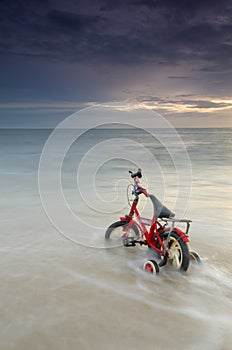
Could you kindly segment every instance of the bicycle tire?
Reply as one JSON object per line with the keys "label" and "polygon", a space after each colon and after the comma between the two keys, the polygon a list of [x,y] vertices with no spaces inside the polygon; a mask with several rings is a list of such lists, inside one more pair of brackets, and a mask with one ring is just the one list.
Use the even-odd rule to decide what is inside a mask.
{"label": "bicycle tire", "polygon": [[155,275],[159,273],[159,267],[158,263],[154,260],[153,260],[149,259],[151,260],[146,261],[143,266],[143,270],[146,272],[150,273],[151,274],[155,274]]}
{"label": "bicycle tire", "polygon": [[129,206],[131,207],[132,204],[131,203],[133,202],[134,198],[132,194],[132,193],[134,189],[134,188],[133,184],[129,184],[127,187],[127,201]]}
{"label": "bicycle tire", "polygon": [[168,256],[167,261],[168,265],[172,267],[173,269],[185,272],[188,269],[190,260],[189,253],[189,251],[187,243],[183,241],[179,235],[174,231],[172,231],[169,238],[166,246],[168,247]]}
{"label": "bicycle tire", "polygon": [[[116,233],[116,237],[113,237],[113,234],[116,229],[124,227],[124,229],[126,228],[125,226],[129,224],[123,221],[118,221],[113,223],[107,228],[107,229],[105,233],[105,239],[123,240],[125,234],[125,230],[118,231],[118,238]],[[140,232],[137,226],[136,226],[133,222],[128,236],[131,237],[135,237],[133,238],[138,239],[140,236]]]}

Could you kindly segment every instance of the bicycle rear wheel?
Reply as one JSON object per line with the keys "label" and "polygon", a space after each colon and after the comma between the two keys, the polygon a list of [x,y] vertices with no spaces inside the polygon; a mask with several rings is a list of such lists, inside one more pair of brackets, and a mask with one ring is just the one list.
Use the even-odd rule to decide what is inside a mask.
{"label": "bicycle rear wheel", "polygon": [[[164,244],[167,248],[167,257],[164,257],[164,259],[167,259],[167,265],[168,265],[175,270],[183,271],[187,271],[187,270],[189,266],[190,259],[189,254],[189,250],[186,242],[184,242],[178,234],[174,231],[172,231],[168,240],[169,241]],[[162,266],[162,261],[161,264]]]}

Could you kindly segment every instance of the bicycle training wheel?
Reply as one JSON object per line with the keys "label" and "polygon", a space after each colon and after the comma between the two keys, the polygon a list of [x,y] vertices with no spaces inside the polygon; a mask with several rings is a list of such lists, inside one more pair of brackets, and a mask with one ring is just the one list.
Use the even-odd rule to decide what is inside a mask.
{"label": "bicycle training wheel", "polygon": [[149,260],[145,262],[143,266],[143,270],[146,272],[150,273],[151,274],[158,274],[159,272],[159,266],[155,260]]}
{"label": "bicycle training wheel", "polygon": [[193,262],[200,264],[201,264],[201,259],[199,255],[199,254],[194,251],[190,251],[189,254],[190,261]]}
{"label": "bicycle training wheel", "polygon": [[135,224],[132,224],[131,228],[128,229],[128,225],[126,222],[122,221],[117,221],[110,225],[106,231],[105,235],[105,239],[109,240],[107,239],[113,240],[116,242],[123,242],[123,239],[128,238],[128,237],[136,239],[140,237],[140,232],[138,228]]}
{"label": "bicycle training wheel", "polygon": [[131,206],[134,199],[134,195],[132,195],[133,190],[134,192],[134,188],[133,184],[129,184],[127,187],[127,201],[129,205],[130,206]]}

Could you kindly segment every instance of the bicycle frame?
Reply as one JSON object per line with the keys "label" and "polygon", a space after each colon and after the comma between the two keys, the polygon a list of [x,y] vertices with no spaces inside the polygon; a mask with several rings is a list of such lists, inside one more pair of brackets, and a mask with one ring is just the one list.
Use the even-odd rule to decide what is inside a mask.
{"label": "bicycle frame", "polygon": [[[175,231],[181,238],[185,242],[189,242],[188,233],[190,225],[191,220],[181,219],[182,220],[174,219],[167,219],[165,218],[159,219],[155,217],[151,219],[145,218],[141,216],[137,208],[138,200],[138,196],[133,202],[128,216],[120,217],[120,220],[129,223],[125,229],[125,230],[129,230],[132,226],[133,223],[138,227],[142,234],[144,241],[135,241],[135,243],[145,244],[147,245],[162,255],[164,255],[167,247],[166,247],[160,235],[165,234],[168,239],[172,231]],[[187,227],[185,232],[178,228],[174,226],[175,222],[179,222],[186,223]],[[172,222],[170,226],[167,226],[168,222]],[[146,226],[150,226],[149,232]],[[163,225],[160,221],[164,221]]]}

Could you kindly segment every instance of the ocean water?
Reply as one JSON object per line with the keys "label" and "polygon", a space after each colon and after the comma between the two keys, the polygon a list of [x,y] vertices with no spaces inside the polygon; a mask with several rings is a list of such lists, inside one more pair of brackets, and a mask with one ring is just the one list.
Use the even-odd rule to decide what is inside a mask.
{"label": "ocean water", "polygon": [[[164,130],[156,130],[150,134],[137,129],[92,129],[75,139],[75,130],[59,130],[55,138],[51,140],[52,130],[9,129],[0,131],[1,222],[0,245],[1,267],[0,271],[1,285],[0,350],[84,349],[140,349],[147,350],[154,349],[193,350],[197,349],[230,350],[232,341],[232,317],[232,269],[231,265],[232,243],[231,219],[232,167],[232,129],[177,129],[177,136]],[[128,170],[135,170],[139,165],[144,171],[143,184],[150,192],[156,194],[180,218],[185,217],[191,219],[190,244],[191,249],[198,252],[203,260],[201,265],[191,264],[189,270],[184,274],[163,268],[158,276],[151,276],[144,273],[141,268],[148,255],[147,247],[126,248],[119,246],[108,249],[104,240],[104,233],[108,225],[129,211],[125,190],[130,182]],[[141,198],[140,208],[144,216],[150,217],[152,208],[148,200]]]}

